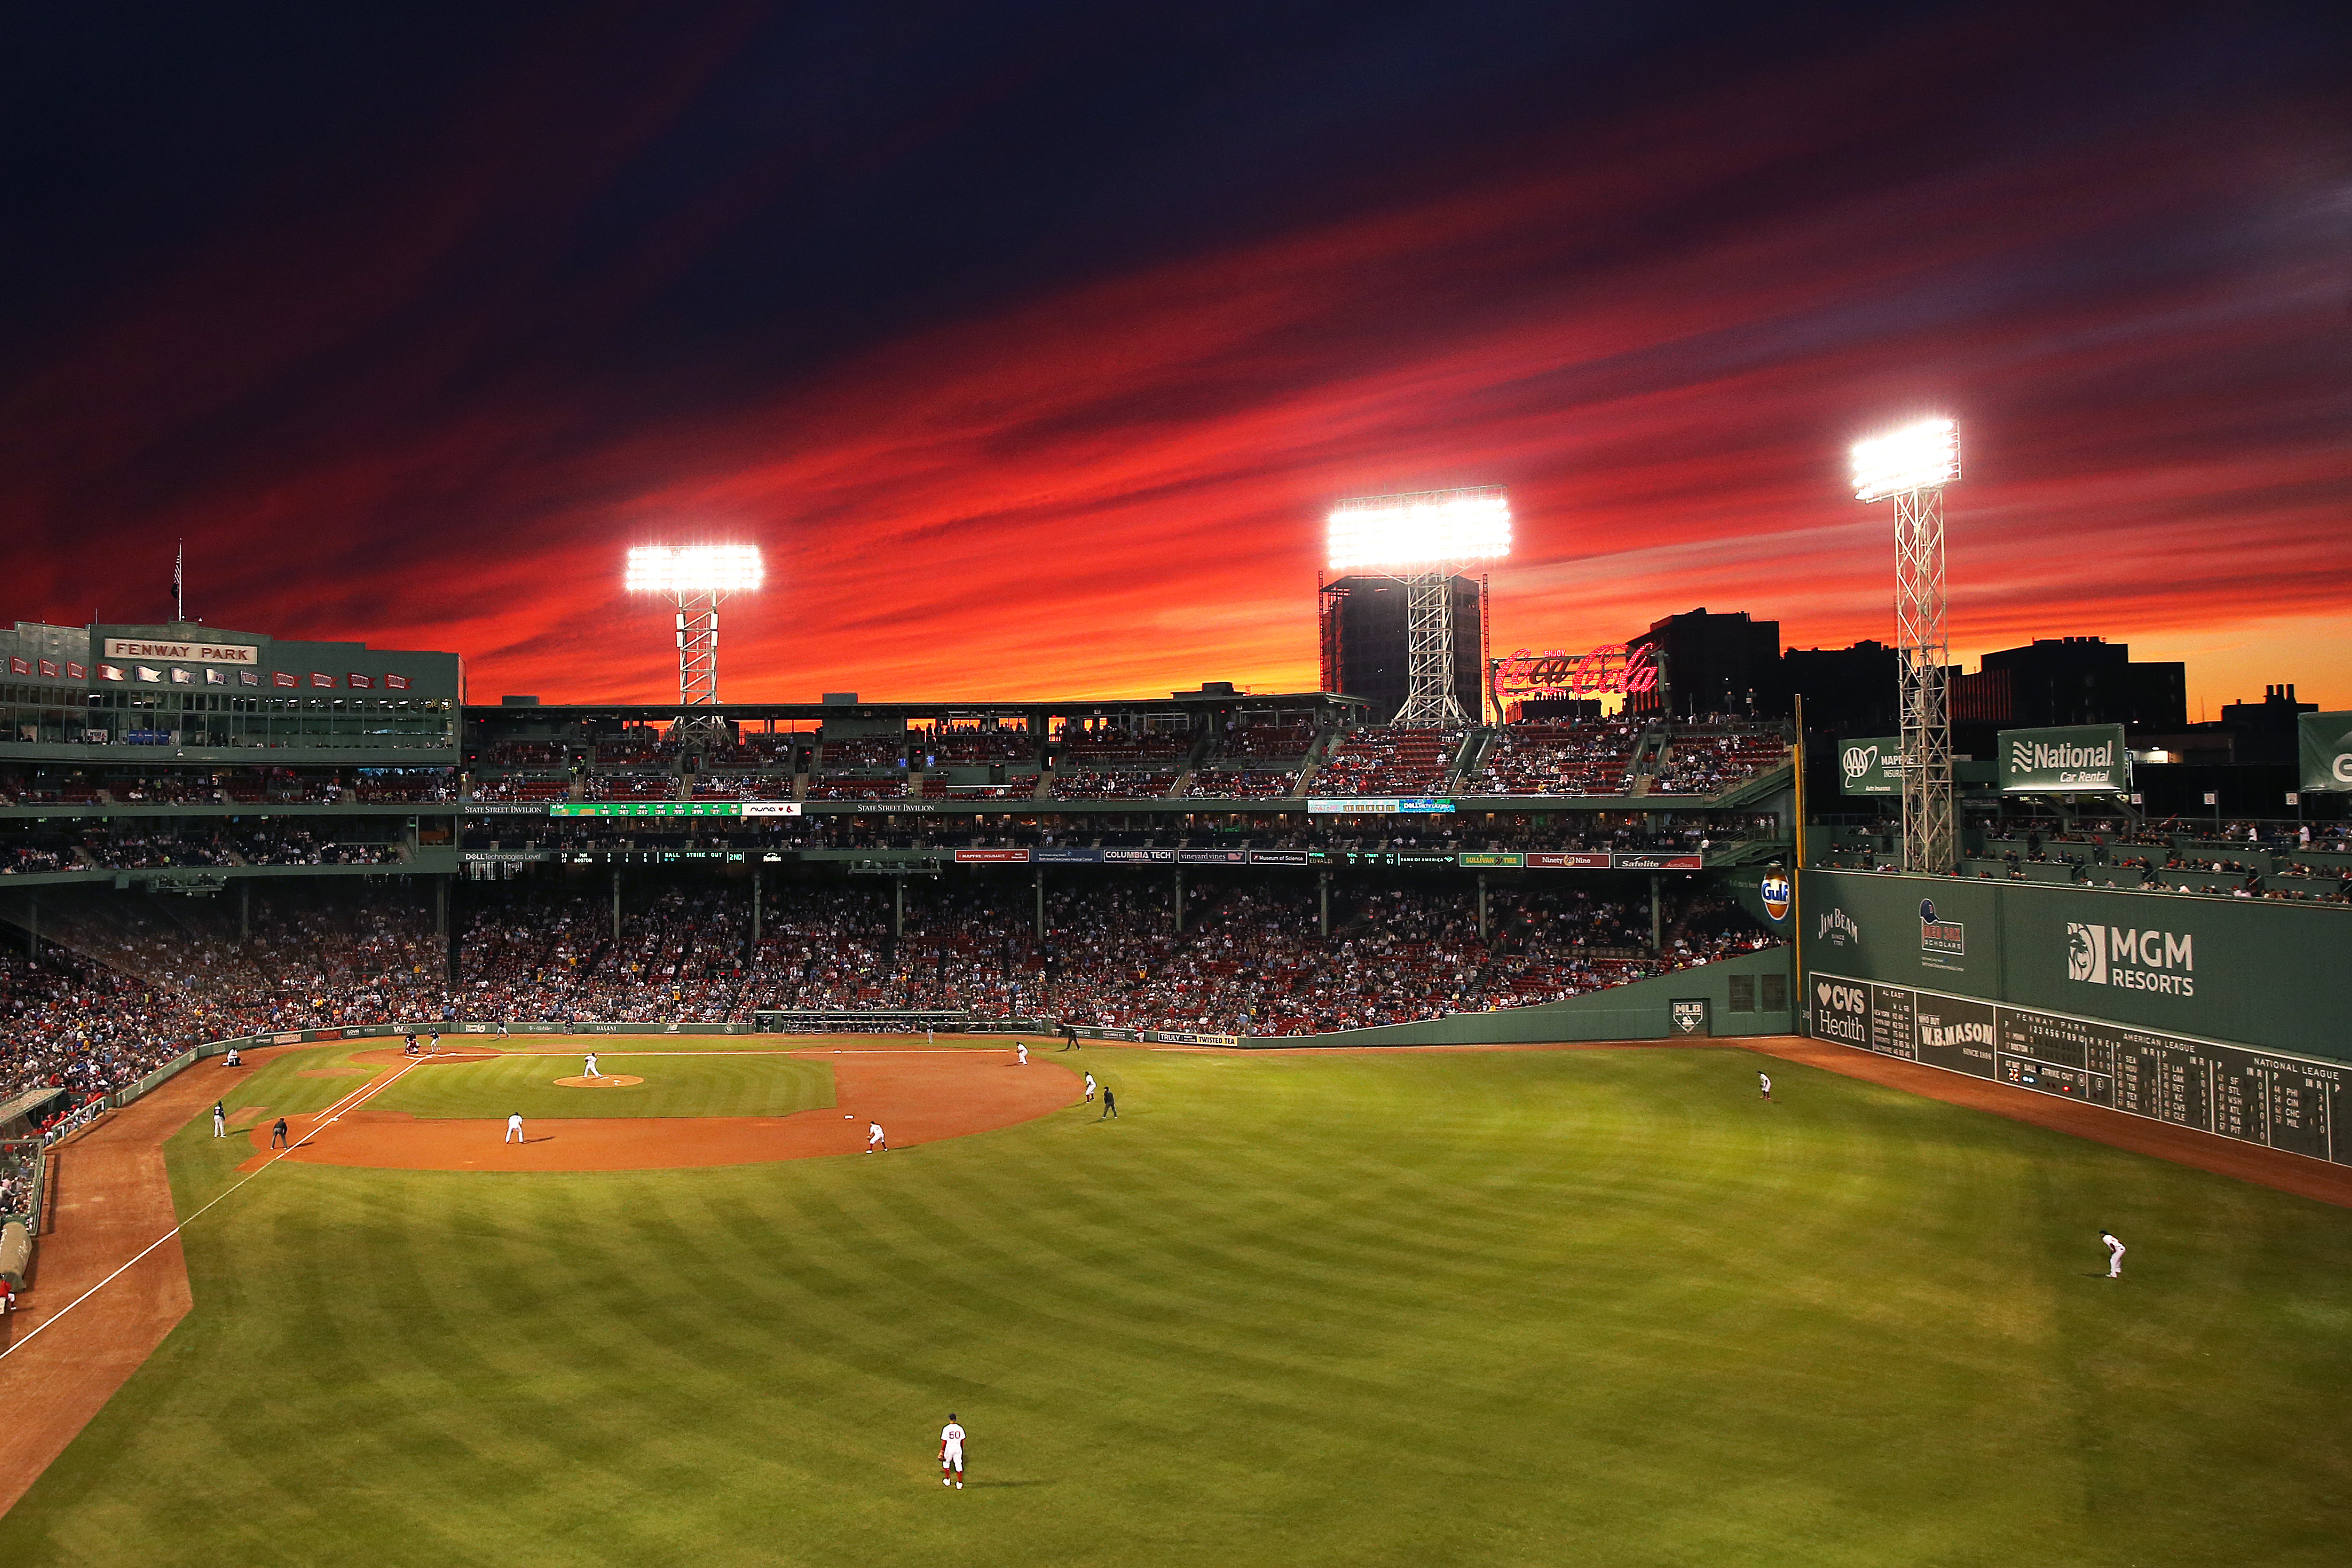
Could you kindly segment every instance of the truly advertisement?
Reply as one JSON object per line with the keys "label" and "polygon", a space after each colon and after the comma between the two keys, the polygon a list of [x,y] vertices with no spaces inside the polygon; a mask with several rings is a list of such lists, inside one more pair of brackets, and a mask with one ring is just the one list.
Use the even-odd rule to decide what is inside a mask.
{"label": "truly advertisement", "polygon": [[2300,790],[2309,792],[2352,792],[2352,711],[2309,712],[2299,716]]}
{"label": "truly advertisement", "polygon": [[2130,762],[2126,749],[2123,725],[2112,724],[1999,731],[1998,739],[1999,786],[2004,794],[2042,794],[2068,793],[2124,794],[2130,789]]}
{"label": "truly advertisement", "polygon": [[1901,758],[1902,751],[1900,736],[1850,738],[1840,745],[1839,761],[1843,793],[1849,795],[1896,796],[1902,793]]}

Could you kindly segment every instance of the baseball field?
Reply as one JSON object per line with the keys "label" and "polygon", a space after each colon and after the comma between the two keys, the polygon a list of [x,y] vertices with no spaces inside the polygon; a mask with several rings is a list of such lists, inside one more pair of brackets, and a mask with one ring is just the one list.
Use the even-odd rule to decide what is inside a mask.
{"label": "baseball field", "polygon": [[[201,1115],[167,1141],[172,1193],[185,1229],[189,1313],[0,1523],[0,1560],[67,1564],[2339,1564],[2352,1557],[2352,1211],[1826,1072],[1721,1047],[1328,1054],[1039,1050],[1023,1069],[994,1042],[959,1051],[936,1079],[879,1079],[915,1058],[605,1038],[602,1068],[636,1085],[566,1089],[580,1053],[520,1052],[404,1073],[342,1046],[279,1051],[226,1092],[239,1134],[217,1140]],[[314,1138],[435,1151],[413,1166],[268,1158],[268,1119],[311,1120],[375,1083],[364,1108]],[[677,1163],[713,1130],[832,1141],[745,1163]],[[588,1121],[635,1123],[593,1169],[555,1169]],[[968,1488],[940,1487],[937,1433],[951,1410],[970,1433]],[[911,1139],[876,1157],[852,1152],[886,1094]],[[1074,1063],[1118,1091],[1118,1121],[1079,1100]],[[2106,1280],[2101,1226],[2131,1244],[2125,1279]],[[499,1142],[515,1110],[536,1142]]]}

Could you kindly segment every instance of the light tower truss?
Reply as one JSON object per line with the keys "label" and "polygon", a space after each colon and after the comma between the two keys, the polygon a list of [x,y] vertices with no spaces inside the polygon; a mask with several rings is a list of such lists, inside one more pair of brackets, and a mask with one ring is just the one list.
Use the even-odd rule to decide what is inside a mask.
{"label": "light tower truss", "polygon": [[1956,812],[1949,711],[1944,489],[1960,475],[1957,426],[1948,419],[1927,419],[1853,447],[1855,498],[1864,502],[1895,501],[1895,599],[1903,820],[1903,868],[1907,872],[1946,875],[1957,865]]}
{"label": "light tower truss", "polygon": [[756,591],[765,580],[761,551],[751,546],[642,546],[628,551],[625,587],[629,592],[656,594],[674,605],[680,707],[678,727],[690,732],[718,729],[719,721],[709,710],[718,701],[719,605],[731,593]]}

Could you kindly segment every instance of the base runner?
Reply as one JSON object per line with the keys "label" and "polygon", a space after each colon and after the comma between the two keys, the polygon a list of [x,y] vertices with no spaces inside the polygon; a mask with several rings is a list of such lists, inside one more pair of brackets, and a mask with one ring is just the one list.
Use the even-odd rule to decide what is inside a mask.
{"label": "base runner", "polygon": [[965,1431],[959,1424],[955,1413],[950,1412],[940,1435],[940,1460],[942,1470],[942,1484],[961,1489],[963,1484]]}

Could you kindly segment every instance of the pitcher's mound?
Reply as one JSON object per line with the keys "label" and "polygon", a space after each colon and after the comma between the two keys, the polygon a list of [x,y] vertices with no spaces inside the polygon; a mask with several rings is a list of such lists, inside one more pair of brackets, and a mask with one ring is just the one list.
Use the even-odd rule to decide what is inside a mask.
{"label": "pitcher's mound", "polygon": [[580,1088],[607,1088],[628,1087],[641,1084],[644,1080],[641,1077],[631,1075],[602,1075],[595,1078],[574,1076],[553,1080],[558,1086]]}

